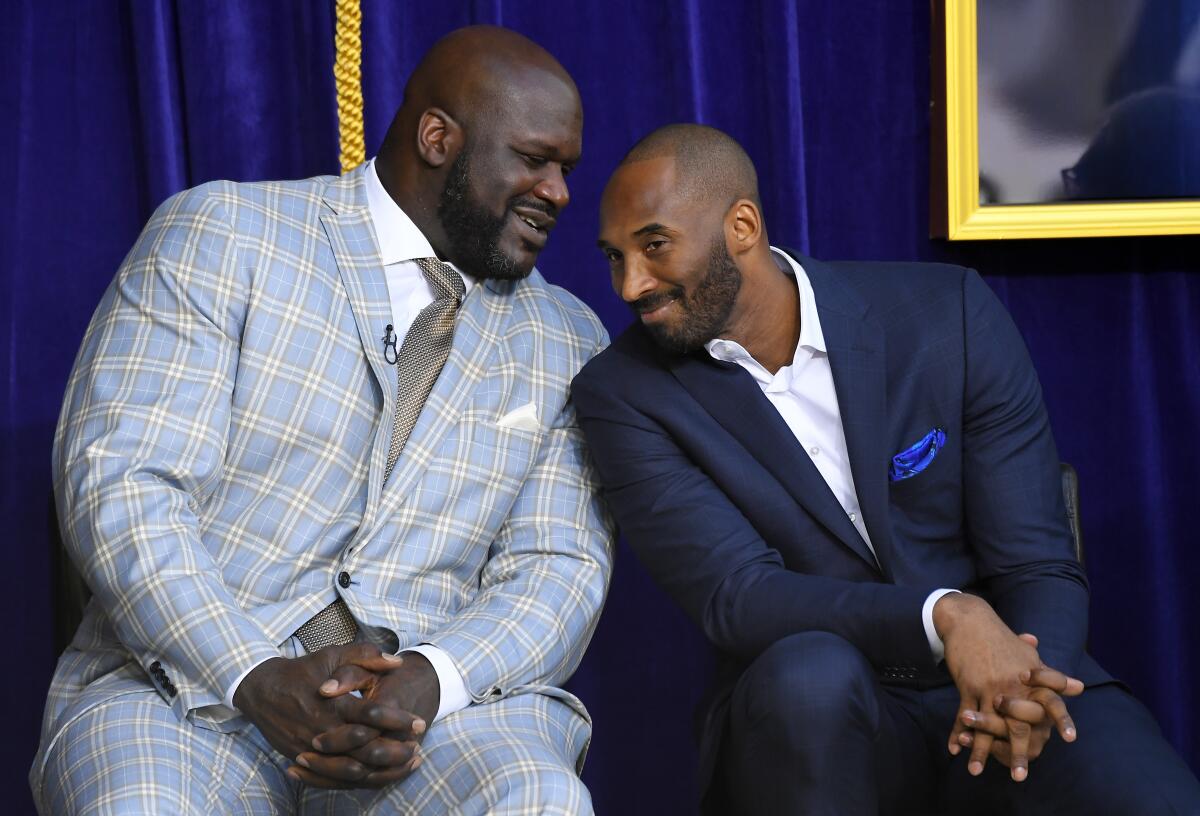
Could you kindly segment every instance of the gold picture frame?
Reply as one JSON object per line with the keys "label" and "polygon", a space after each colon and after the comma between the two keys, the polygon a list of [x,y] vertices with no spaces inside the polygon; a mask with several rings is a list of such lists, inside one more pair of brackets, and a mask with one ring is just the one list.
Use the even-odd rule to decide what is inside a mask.
{"label": "gold picture frame", "polygon": [[1178,199],[1038,204],[980,204],[979,171],[977,31],[976,0],[934,0],[933,109],[931,231],[934,236],[957,240],[1163,235],[1200,233],[1200,199]]}

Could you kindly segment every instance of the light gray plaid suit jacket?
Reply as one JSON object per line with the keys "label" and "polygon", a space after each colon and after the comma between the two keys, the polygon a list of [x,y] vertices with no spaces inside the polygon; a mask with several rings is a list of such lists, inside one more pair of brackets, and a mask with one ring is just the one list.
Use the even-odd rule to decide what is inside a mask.
{"label": "light gray plaid suit jacket", "polygon": [[[612,532],[567,392],[573,375],[608,342],[603,328],[584,304],[535,273],[522,282],[486,282],[472,289],[458,315],[452,351],[386,487],[382,484],[396,389],[395,368],[385,363],[381,339],[391,308],[359,171],[343,177],[249,184],[214,182],[176,195],[157,210],[97,308],[68,385],[53,456],[58,508],[67,546],[95,594],[73,643],[60,660],[50,693],[34,783],[46,749],[68,721],[99,702],[154,685],[179,717],[219,731],[232,728],[231,711],[218,705],[232,682],[251,665],[275,654],[295,628],[340,594],[361,623],[392,631],[401,647],[430,641],[452,657],[476,703],[530,691],[561,697],[586,717],[581,703],[559,687],[576,668],[597,621],[610,576]],[[497,418],[532,402],[543,427],[537,431],[499,427]],[[345,570],[353,580],[345,590],[335,580]]]}

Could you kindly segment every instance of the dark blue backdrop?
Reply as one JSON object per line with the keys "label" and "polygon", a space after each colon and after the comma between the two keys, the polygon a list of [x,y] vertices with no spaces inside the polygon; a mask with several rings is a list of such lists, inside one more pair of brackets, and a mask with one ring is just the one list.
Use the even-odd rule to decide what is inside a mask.
{"label": "dark blue backdrop", "polygon": [[[699,120],[726,129],[744,142],[759,167],[773,239],[827,257],[955,260],[978,267],[1010,306],[1040,370],[1061,454],[1079,468],[1093,612],[1092,651],[1148,703],[1193,769],[1200,766],[1200,707],[1196,701],[1199,538],[1190,517],[1200,496],[1200,240],[1194,237],[951,245],[927,239],[930,70],[929,2],[796,0],[547,3],[542,0],[412,4],[364,0],[364,84],[369,152],[379,144],[409,71],[434,38],[461,24],[494,21],[522,31],[552,50],[578,80],[585,104],[585,159],[571,179],[573,203],[539,265],[547,277],[585,298],[615,334],[630,318],[608,287],[606,268],[594,246],[597,198],[608,173],[634,139],[666,121]],[[0,324],[4,329],[0,419],[0,494],[11,585],[0,600],[11,662],[3,677],[6,723],[0,790],[13,791],[9,813],[31,808],[23,787],[54,657],[49,451],[65,379],[94,304],[153,207],[172,192],[207,180],[300,177],[338,169],[332,72],[333,2],[252,1],[24,3],[0,15],[0,195]],[[690,707],[701,692],[709,662],[698,636],[652,585],[622,546],[607,610],[575,685],[597,719],[586,776],[600,812],[681,813],[691,810]]]}

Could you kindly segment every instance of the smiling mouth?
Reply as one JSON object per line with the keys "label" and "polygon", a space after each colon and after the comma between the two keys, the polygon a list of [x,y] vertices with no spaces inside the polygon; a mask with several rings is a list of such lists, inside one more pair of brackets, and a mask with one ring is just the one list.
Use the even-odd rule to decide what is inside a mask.
{"label": "smiling mouth", "polygon": [[519,231],[521,240],[530,250],[539,251],[546,245],[549,232],[555,223],[553,219],[542,217],[536,214],[529,214],[518,212],[514,210],[512,214],[520,225]]}
{"label": "smiling mouth", "polygon": [[668,309],[677,302],[678,297],[670,297],[658,305],[642,310],[638,310],[639,317],[644,324],[657,322],[665,317]]}

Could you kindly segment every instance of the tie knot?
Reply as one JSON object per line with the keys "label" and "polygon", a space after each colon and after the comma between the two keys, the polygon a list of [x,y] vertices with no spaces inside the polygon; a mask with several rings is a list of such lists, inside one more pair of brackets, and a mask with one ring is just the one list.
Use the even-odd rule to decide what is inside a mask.
{"label": "tie knot", "polygon": [[461,277],[451,266],[436,258],[417,258],[416,262],[425,276],[437,293],[439,299],[454,299],[460,303],[465,293],[465,286]]}

